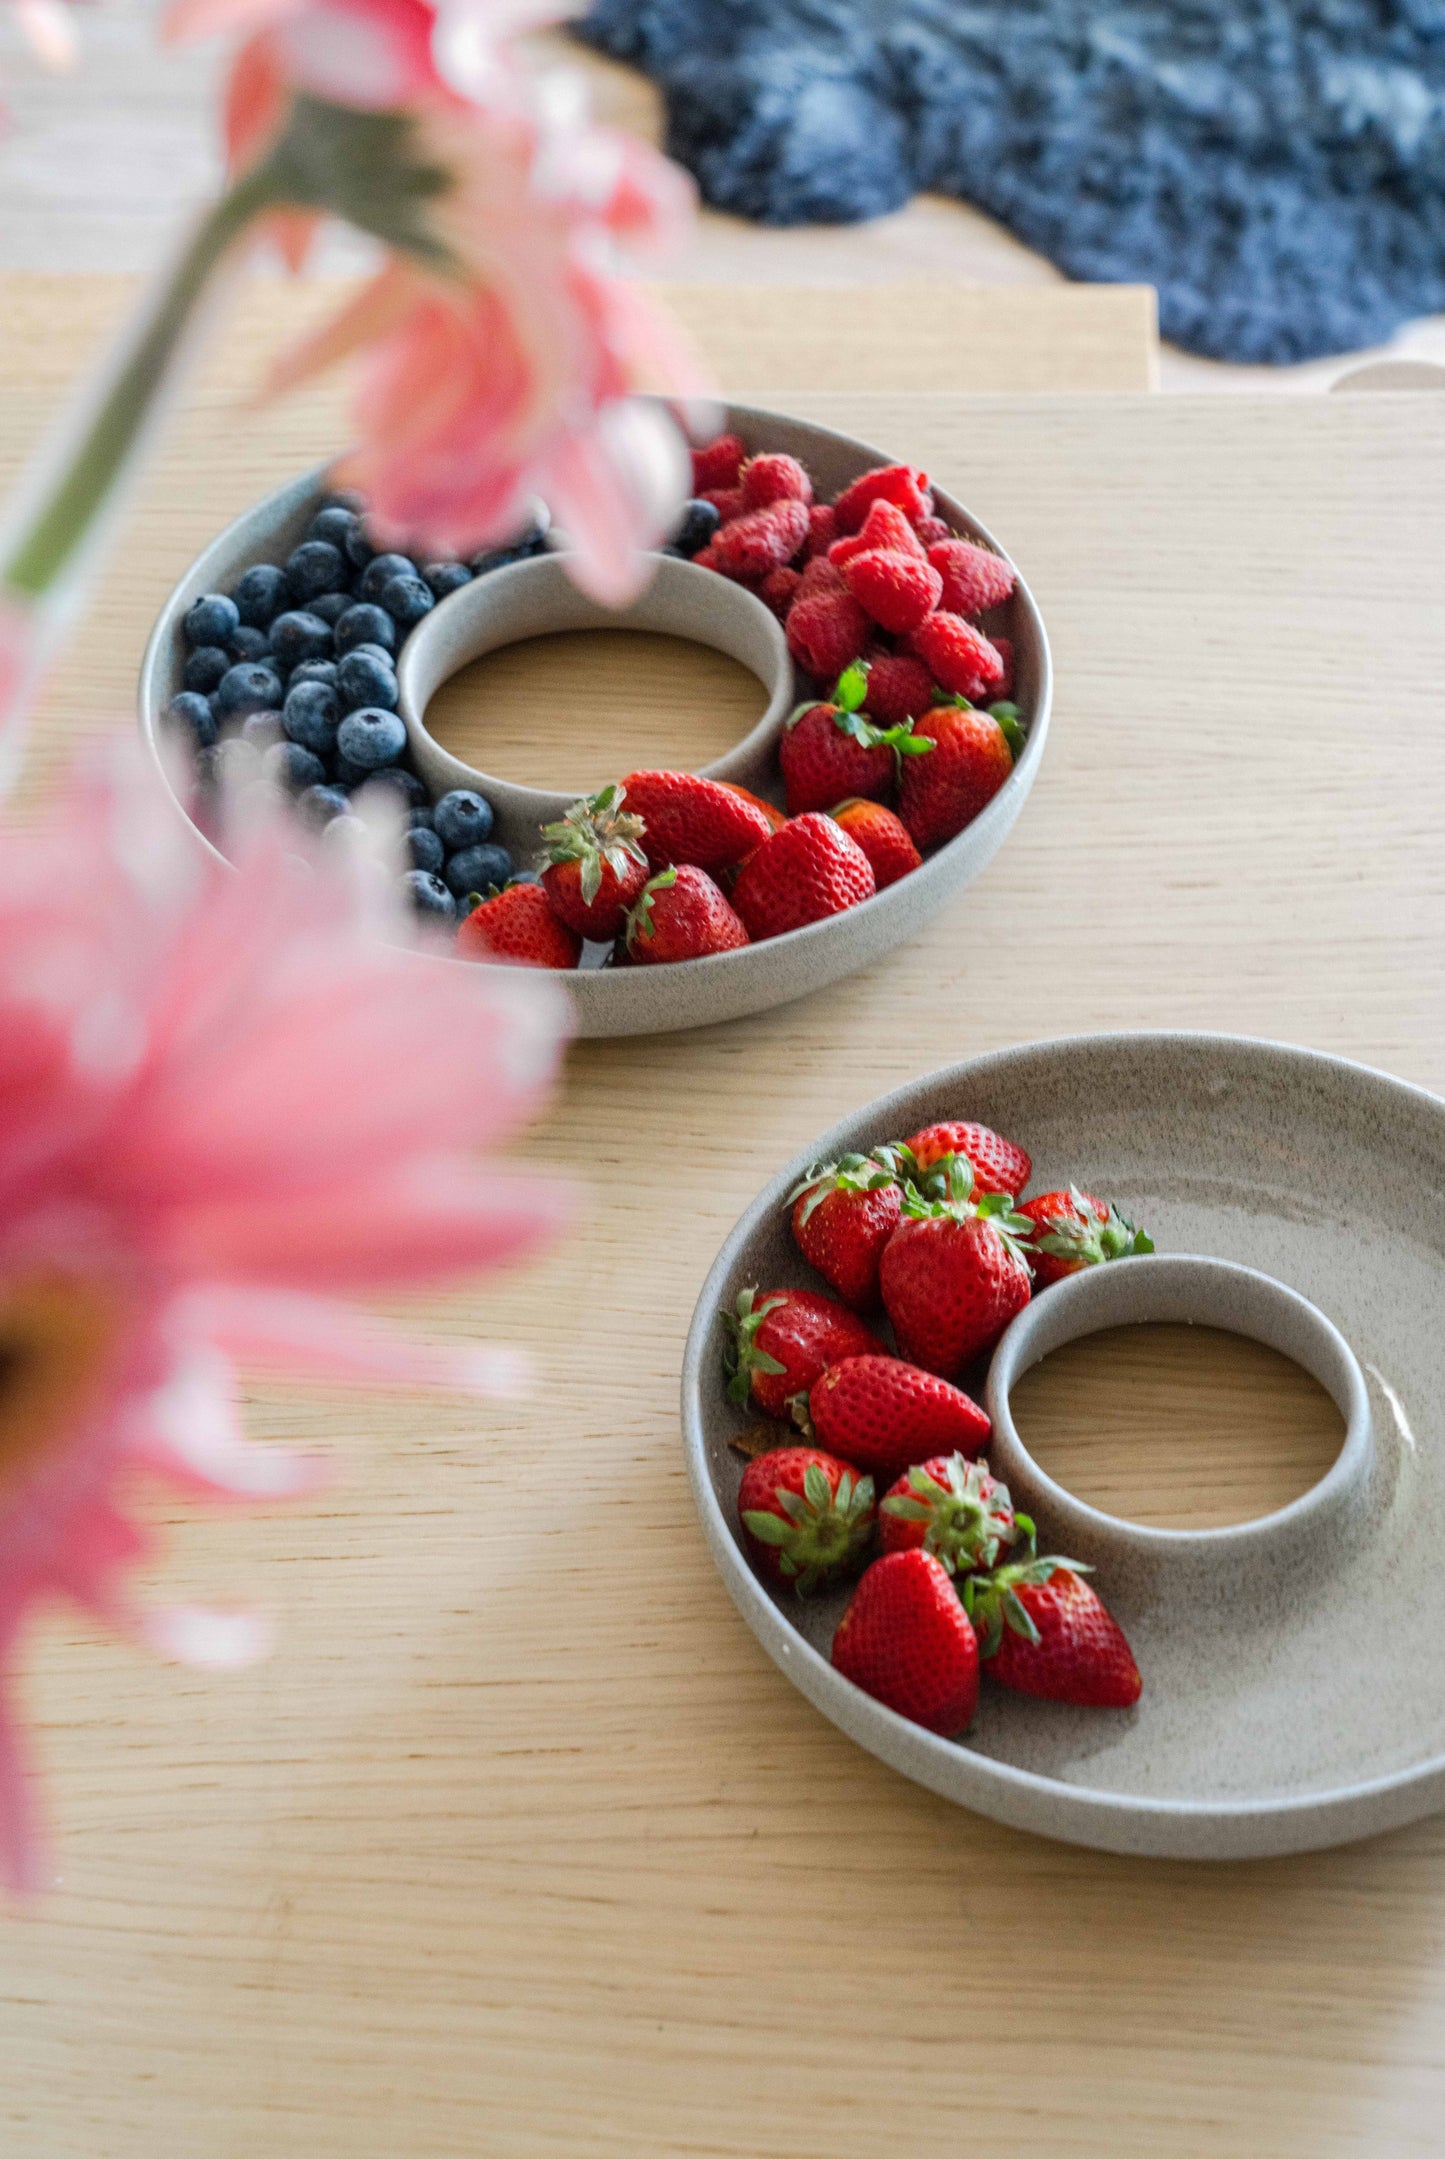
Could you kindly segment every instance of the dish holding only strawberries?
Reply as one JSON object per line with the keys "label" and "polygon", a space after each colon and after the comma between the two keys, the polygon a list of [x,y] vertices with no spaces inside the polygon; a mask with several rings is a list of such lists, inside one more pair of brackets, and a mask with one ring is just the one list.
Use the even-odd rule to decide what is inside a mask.
{"label": "dish holding only strawberries", "polygon": [[1018,582],[1011,563],[940,519],[926,473],[907,465],[879,466],[850,481],[830,503],[815,502],[813,478],[799,457],[771,450],[752,455],[731,432],[694,453],[695,500],[670,551],[755,593],[783,622],[794,664],[819,686],[788,715],[777,743],[778,805],[735,781],[665,769],[636,771],[577,803],[543,831],[539,896],[520,882],[475,899],[456,936],[462,956],[565,968],[581,965],[584,942],[609,947],[603,963],[649,966],[701,959],[785,934],[852,908],[921,868],[925,855],[959,836],[1009,781],[1028,737],[1013,693],[1013,640],[985,633],[981,619],[1010,602]]}
{"label": "dish holding only strawberries", "polygon": [[[1078,1562],[1038,1551],[1036,1526],[984,1464],[991,1421],[967,1387],[1019,1310],[1053,1282],[1092,1265],[1153,1251],[1152,1240],[1112,1206],[1076,1187],[1023,1197],[1033,1166],[1022,1147],[978,1122],[934,1123],[903,1140],[812,1167],[787,1199],[793,1243],[831,1291],[744,1288],[726,1318],[729,1399],[766,1417],[731,1442],[747,1459],[736,1506],[745,1544],[762,1576],[803,1596],[861,1577],[831,1641],[833,1666],[884,1705],[945,1738],[966,1731],[978,1707],[980,1676],[1023,1694],[1093,1708],[1130,1709],[1143,1685],[1127,1640]],[[886,1317],[894,1347],[876,1331]]]}

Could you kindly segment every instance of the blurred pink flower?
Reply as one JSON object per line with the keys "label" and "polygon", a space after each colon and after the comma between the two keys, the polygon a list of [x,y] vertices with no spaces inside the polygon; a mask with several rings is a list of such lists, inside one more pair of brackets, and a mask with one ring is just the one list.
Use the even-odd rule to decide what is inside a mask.
{"label": "blurred pink flower", "polygon": [[204,859],[150,779],[129,767],[75,786],[46,827],[7,835],[0,856],[0,1856],[17,1888],[35,1883],[35,1843],[6,1679],[23,1622],[36,1604],[62,1595],[173,1656],[219,1665],[255,1654],[260,1635],[249,1617],[138,1610],[126,1582],[151,1541],[129,1508],[138,1473],[238,1499],[285,1498],[316,1481],[314,1463],[243,1440],[231,1360],[338,1378],[507,1391],[518,1366],[508,1351],[432,1348],[389,1332],[344,1300],[350,1295],[504,1264],[557,1228],[567,1197],[559,1188],[475,1159],[472,1150],[501,1141],[535,1106],[552,1073],[566,1025],[554,987],[521,974],[447,966],[377,937],[378,886],[288,828],[261,826],[235,847],[235,871]]}

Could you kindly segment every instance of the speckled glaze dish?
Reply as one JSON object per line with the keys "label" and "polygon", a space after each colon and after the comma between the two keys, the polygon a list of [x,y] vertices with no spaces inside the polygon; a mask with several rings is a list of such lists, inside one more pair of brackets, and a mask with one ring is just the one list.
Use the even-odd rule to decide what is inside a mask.
{"label": "speckled glaze dish", "polygon": [[[1024,1829],[1120,1852],[1228,1860],[1327,1846],[1400,1825],[1445,1805],[1445,1571],[1445,1338],[1445,1101],[1376,1071],[1301,1049],[1230,1037],[1137,1034],[1027,1044],[934,1073],[856,1112],[781,1170],[729,1235],[700,1296],[687,1346],[681,1403],[688,1465],[706,1539],[743,1617],[794,1684],[844,1731],[897,1769],[956,1802]],[[977,1118],[1028,1147],[1039,1192],[1081,1177],[1151,1228],[1160,1258],[1119,1261],[1044,1291],[1005,1335],[992,1361],[993,1465],[1037,1510],[1043,1544],[1098,1563],[1101,1589],[1130,1637],[1146,1686],[1132,1712],[1075,1710],[986,1687],[977,1720],[962,1742],[940,1739],[898,1717],[834,1673],[826,1654],[847,1590],[804,1604],[758,1580],[738,1540],[734,1503],[742,1466],[727,1441],[748,1419],[725,1399],[720,1312],[745,1284],[821,1286],[795,1250],[782,1200],[811,1162],[896,1138],[942,1118]],[[1139,1527],[1087,1508],[1032,1465],[1006,1412],[1011,1379],[1054,1346],[1094,1328],[1184,1317],[1254,1335],[1293,1355],[1335,1395],[1348,1426],[1342,1453],[1318,1485],[1279,1513],[1232,1529],[1186,1533]]]}
{"label": "speckled glaze dish", "polygon": [[[1051,661],[1042,619],[1022,577],[1013,595],[984,622],[1014,641],[1015,696],[1028,736],[1009,781],[963,832],[928,856],[922,867],[853,909],[764,942],[672,966],[583,969],[565,975],[580,1035],[603,1036],[669,1031],[723,1021],[791,1000],[865,966],[918,931],[983,871],[1010,832],[1036,776],[1046,743],[1052,695]],[[629,614],[609,619],[577,597],[547,558],[495,572],[440,602],[403,649],[399,664],[407,722],[418,765],[434,784],[472,784],[478,777],[429,740],[423,725],[426,701],[445,676],[474,654],[509,640],[495,628],[505,614],[513,637],[586,626],[661,627],[686,635],[690,611],[698,641],[732,652],[759,673],[764,717],[733,750],[705,770],[742,781],[782,804],[773,745],[799,690],[775,624],[762,604],[709,572],[666,561],[653,592]],[[166,603],[147,647],[139,683],[139,722],[167,791],[171,789],[159,752],[162,714],[180,684],[180,619],[201,592],[228,589],[243,569],[258,560],[284,560],[310,521],[326,478],[319,470],[266,497],[226,529],[187,571]],[[754,452],[787,451],[806,463],[821,499],[830,497],[864,471],[895,461],[889,453],[825,428],[752,407],[729,406],[723,423]],[[573,796],[486,780],[478,782],[498,807],[497,835],[523,861],[535,851],[538,828]],[[935,487],[938,511],[958,533],[1005,552],[954,497]],[[668,763],[668,745],[659,744],[648,762]]]}

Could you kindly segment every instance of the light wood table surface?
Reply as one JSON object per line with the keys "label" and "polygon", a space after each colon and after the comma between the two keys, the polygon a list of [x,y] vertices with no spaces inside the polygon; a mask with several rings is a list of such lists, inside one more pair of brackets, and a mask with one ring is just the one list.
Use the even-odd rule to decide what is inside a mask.
{"label": "light wood table surface", "polygon": [[[977,887],[892,961],[802,1003],[712,1032],[579,1047],[527,1154],[587,1188],[576,1235],[527,1273],[411,1309],[416,1324],[452,1337],[484,1331],[533,1346],[540,1386],[515,1410],[256,1392],[254,1430],[335,1449],[340,1481],[328,1499],[265,1519],[178,1520],[167,1588],[263,1601],[281,1627],[274,1661],[236,1679],[173,1672],[58,1620],[36,1637],[28,1679],[60,1823],[56,1893],[5,1929],[0,1972],[0,2149],[11,2159],[640,2159],[867,2159],[988,2147],[1032,2159],[1332,2159],[1438,2153],[1445,2110],[1445,1826],[1434,1821],[1337,1853],[1219,1869],[1117,1859],[1042,1842],[955,1810],[854,1749],[785,1683],[736,1616],[708,1562],[682,1472],[676,1405],[679,1354],[696,1292],[720,1238],[766,1174],[835,1116],[918,1071],[1019,1038],[1108,1027],[1227,1027],[1344,1051],[1445,1089],[1445,768],[1441,401],[983,397],[844,390],[788,402],[931,467],[1006,540],[1032,580],[1054,641],[1059,697],[1048,759],[1015,835]],[[330,394],[249,419],[232,402],[248,330],[180,415],[44,715],[37,779],[84,723],[127,705],[141,636],[170,582],[222,518],[335,443]],[[1318,1434],[1287,1376],[1223,1363],[1198,1414],[1173,1399],[1185,1442],[1252,1414],[1306,1460]],[[68,368],[39,323],[26,347],[7,341],[0,449],[9,471]],[[687,757],[695,732],[641,705],[653,755]],[[1164,1403],[1170,1374],[1154,1360],[1136,1386]]]}

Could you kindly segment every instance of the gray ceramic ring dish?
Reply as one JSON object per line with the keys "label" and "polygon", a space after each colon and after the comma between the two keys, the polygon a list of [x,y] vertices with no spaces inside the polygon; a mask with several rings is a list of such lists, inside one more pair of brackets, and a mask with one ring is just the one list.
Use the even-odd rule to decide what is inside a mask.
{"label": "gray ceramic ring dish", "polygon": [[[1009,781],[971,824],[910,874],[858,906],[775,939],[675,966],[586,969],[564,975],[580,1035],[597,1036],[658,1032],[724,1021],[789,1001],[867,965],[917,932],[981,873],[1007,837],[1035,780],[1047,737],[1053,685],[1048,642],[1035,601],[1021,578],[1011,599],[984,622],[1014,641],[1016,701],[1029,735]],[[438,604],[404,649],[399,669],[415,760],[427,776],[453,784],[476,784],[498,803],[500,838],[524,859],[536,848],[537,827],[581,794],[529,789],[478,775],[432,743],[423,726],[426,702],[448,670],[505,639],[597,622],[597,611],[574,594],[555,563],[546,557],[489,574]],[[795,696],[781,637],[763,605],[706,571],[663,557],[656,583],[632,618],[633,626],[668,627],[730,652],[761,675],[761,718],[740,744],[705,770],[782,800],[771,747]],[[284,559],[308,525],[326,476],[318,470],[276,491],[236,519],[192,564],[165,603],[147,647],[139,682],[139,719],[163,785],[171,791],[161,751],[163,714],[180,681],[181,617],[199,593],[226,588],[253,561]],[[753,407],[729,406],[722,422],[753,451],[778,450],[800,456],[825,499],[865,471],[892,461],[888,453],[831,430]],[[956,531],[1004,552],[954,496],[935,487],[939,512]],[[649,764],[667,764],[670,747],[662,741],[650,747]]]}
{"label": "gray ceramic ring dish", "polygon": [[[681,1403],[686,1457],[704,1534],[734,1601],[765,1648],[803,1694],[856,1741],[905,1774],[964,1806],[1039,1833],[1122,1852],[1237,1859],[1326,1846],[1399,1825],[1445,1805],[1445,1592],[1438,1557],[1445,1531],[1445,1346],[1436,1323],[1445,1298],[1445,1101],[1380,1073],[1306,1050],[1224,1036],[1142,1034],[1075,1038],[1000,1051],[922,1078],[852,1114],[779,1171],[728,1236],[702,1290],[687,1343]],[[742,1287],[821,1286],[794,1248],[783,1199],[810,1163],[964,1116],[999,1128],[1030,1150],[1039,1192],[1076,1180],[1118,1202],[1153,1233],[1159,1256],[1101,1266],[1042,1291],[1003,1338],[990,1369],[991,1465],[1038,1517],[1041,1545],[1091,1563],[1134,1648],[1146,1685],[1131,1712],[1080,1711],[985,1687],[977,1720],[962,1741],[941,1740],[900,1718],[834,1673],[826,1652],[849,1591],[802,1602],[756,1576],[737,1536],[735,1502],[742,1465],[727,1442],[749,1419],[725,1397],[721,1314]],[[1222,1530],[1165,1531],[1103,1515],[1054,1483],[1029,1456],[1009,1413],[1010,1388],[1025,1369],[1067,1340],[1102,1327],[1183,1318],[1267,1341],[1314,1373],[1340,1406],[1347,1434],[1335,1464],[1312,1489],[1276,1513]]]}

